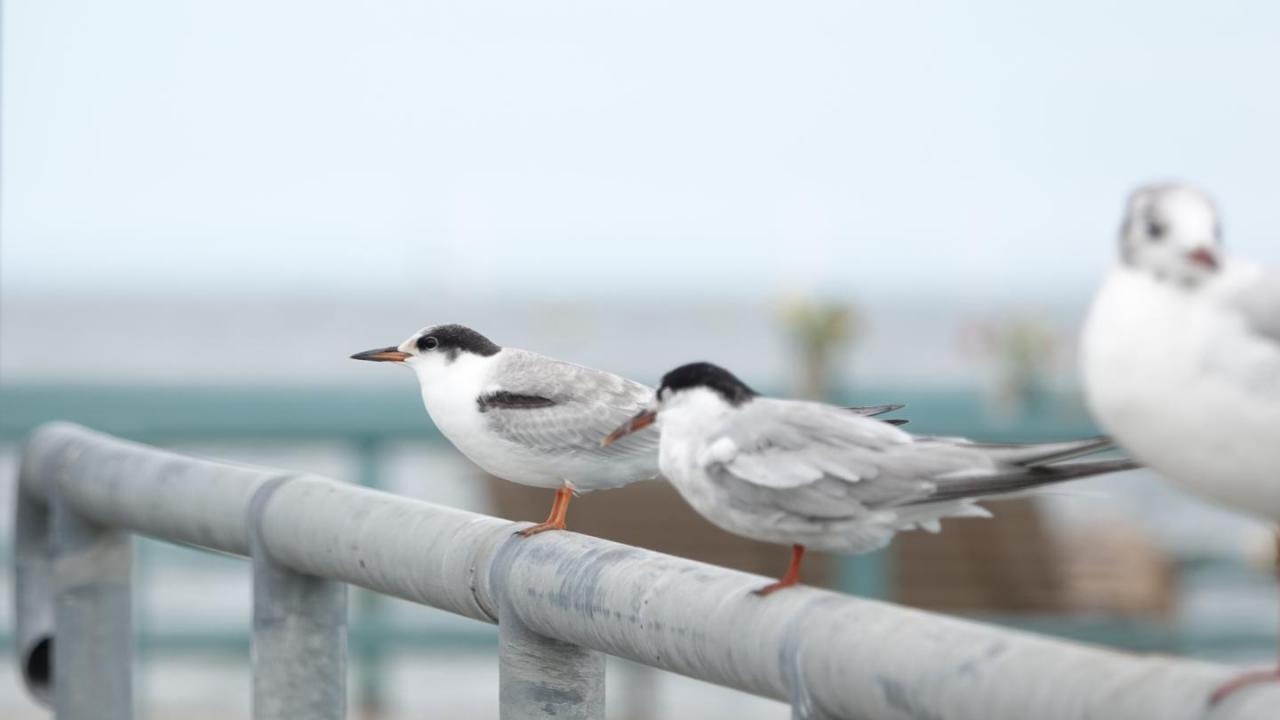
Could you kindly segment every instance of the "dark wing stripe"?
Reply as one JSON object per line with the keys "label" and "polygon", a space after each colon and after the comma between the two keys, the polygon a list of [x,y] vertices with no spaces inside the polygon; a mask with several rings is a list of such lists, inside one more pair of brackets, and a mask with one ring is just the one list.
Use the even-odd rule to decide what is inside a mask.
{"label": "dark wing stripe", "polygon": [[480,413],[484,413],[491,409],[533,409],[550,407],[557,405],[556,401],[541,396],[520,394],[504,391],[498,391],[477,397],[477,405]]}

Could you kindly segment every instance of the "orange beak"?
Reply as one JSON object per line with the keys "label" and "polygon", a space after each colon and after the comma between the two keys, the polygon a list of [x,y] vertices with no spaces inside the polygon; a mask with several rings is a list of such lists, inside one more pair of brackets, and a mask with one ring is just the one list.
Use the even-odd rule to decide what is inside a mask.
{"label": "orange beak", "polygon": [[623,437],[643,429],[651,425],[655,422],[657,415],[656,411],[647,409],[642,411],[620,426],[603,439],[601,443],[601,447],[607,447]]}
{"label": "orange beak", "polygon": [[412,356],[408,353],[399,350],[394,346],[357,353],[351,356],[351,359],[383,362],[402,362]]}

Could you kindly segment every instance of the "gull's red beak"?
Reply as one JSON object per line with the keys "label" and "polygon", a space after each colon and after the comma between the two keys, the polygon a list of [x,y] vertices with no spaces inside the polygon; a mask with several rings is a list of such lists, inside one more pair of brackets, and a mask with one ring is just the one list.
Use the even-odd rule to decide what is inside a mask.
{"label": "gull's red beak", "polygon": [[642,411],[620,426],[603,439],[601,443],[601,447],[607,447],[623,437],[627,435],[643,429],[651,425],[655,422],[657,415],[656,411],[647,409]]}
{"label": "gull's red beak", "polygon": [[1211,270],[1215,270],[1219,268],[1219,262],[1213,250],[1207,247],[1199,247],[1186,254],[1186,258],[1196,264]]}
{"label": "gull's red beak", "polygon": [[350,359],[384,362],[402,362],[411,357],[410,354],[399,350],[394,346],[376,349],[353,354]]}

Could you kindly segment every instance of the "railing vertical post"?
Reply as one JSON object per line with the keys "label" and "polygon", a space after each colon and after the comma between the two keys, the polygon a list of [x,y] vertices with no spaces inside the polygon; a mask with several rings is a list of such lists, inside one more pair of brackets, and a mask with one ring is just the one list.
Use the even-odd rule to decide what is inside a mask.
{"label": "railing vertical post", "polygon": [[344,583],[298,573],[273,561],[261,540],[260,530],[264,509],[273,491],[290,478],[270,480],[256,491],[249,505],[250,550],[253,570],[252,672],[253,676],[252,714],[255,720],[341,720],[346,714],[346,668],[347,588]]}
{"label": "railing vertical post", "polygon": [[[362,717],[381,717],[384,708],[386,663],[382,643],[386,602],[382,596],[372,591],[358,590],[356,594],[354,615],[357,631],[355,647],[357,699]],[[382,459],[383,443],[375,437],[360,437],[354,446],[357,462],[357,482],[364,487],[382,489]]]}
{"label": "railing vertical post", "polygon": [[53,655],[54,707],[57,720],[128,720],[133,717],[132,694],[133,643],[131,629],[131,542],[128,533],[105,527],[80,516],[54,493],[52,500],[55,651]]}
{"label": "railing vertical post", "polygon": [[536,634],[526,627],[507,600],[509,589],[503,589],[500,603],[499,627],[500,720],[603,720],[605,713],[605,659],[603,654]]}
{"label": "railing vertical post", "polygon": [[20,481],[16,498],[14,557],[14,588],[15,656],[29,692],[43,705],[52,708],[52,652],[55,628],[51,533],[51,511],[46,502],[36,498]]}

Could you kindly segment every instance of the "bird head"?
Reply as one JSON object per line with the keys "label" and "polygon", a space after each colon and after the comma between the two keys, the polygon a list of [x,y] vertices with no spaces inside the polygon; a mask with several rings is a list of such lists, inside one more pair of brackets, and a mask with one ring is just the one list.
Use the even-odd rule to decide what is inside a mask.
{"label": "bird head", "polygon": [[398,345],[370,350],[351,355],[352,359],[403,364],[414,370],[423,381],[440,374],[464,356],[487,357],[497,354],[502,348],[479,333],[462,325],[449,324],[425,327]]}
{"label": "bird head", "polygon": [[1127,266],[1149,274],[1161,282],[1171,282],[1184,287],[1195,287],[1218,272],[1220,265],[1221,229],[1213,201],[1199,189],[1187,185],[1168,183],[1144,186],[1134,191],[1130,196],[1120,234],[1121,259]]}
{"label": "bird head", "polygon": [[661,421],[664,417],[677,413],[689,415],[702,422],[754,399],[758,394],[729,371],[712,363],[700,362],[680,366],[665,375],[648,406],[615,430],[601,442],[605,447],[627,435]]}

